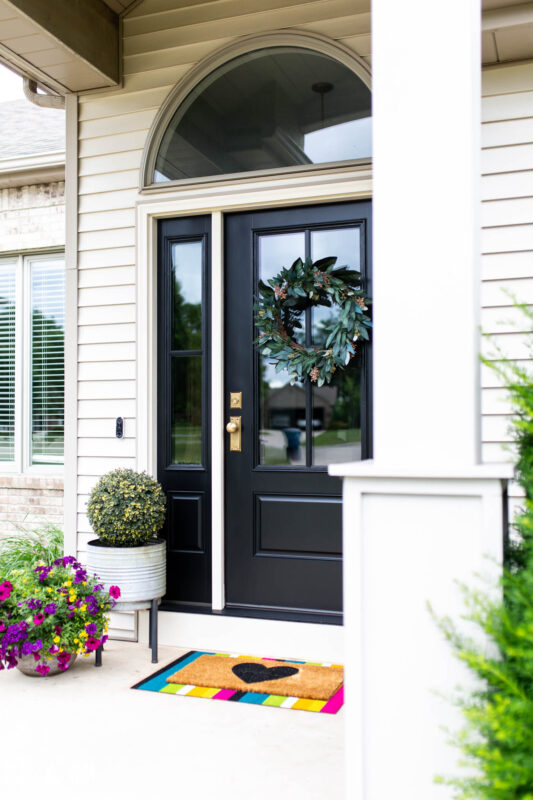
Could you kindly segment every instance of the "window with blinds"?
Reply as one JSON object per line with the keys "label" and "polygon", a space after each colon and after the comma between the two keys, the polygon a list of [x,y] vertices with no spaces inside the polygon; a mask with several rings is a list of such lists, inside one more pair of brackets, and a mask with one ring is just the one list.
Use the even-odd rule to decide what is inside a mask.
{"label": "window with blinds", "polygon": [[65,286],[63,261],[41,260],[32,260],[29,265],[30,273],[30,313],[31,347],[30,410],[30,464],[62,464],[64,445],[64,300]]}
{"label": "window with blinds", "polygon": [[16,343],[15,311],[16,279],[17,266],[16,262],[0,262],[0,462],[13,462],[15,458],[15,415]]}

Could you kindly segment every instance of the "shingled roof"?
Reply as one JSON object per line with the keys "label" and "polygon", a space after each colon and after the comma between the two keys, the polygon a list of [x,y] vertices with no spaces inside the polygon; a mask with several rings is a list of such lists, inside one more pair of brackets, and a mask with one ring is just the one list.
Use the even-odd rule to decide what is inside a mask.
{"label": "shingled roof", "polygon": [[24,99],[0,103],[0,160],[60,151],[65,151],[65,111],[58,109],[41,108]]}

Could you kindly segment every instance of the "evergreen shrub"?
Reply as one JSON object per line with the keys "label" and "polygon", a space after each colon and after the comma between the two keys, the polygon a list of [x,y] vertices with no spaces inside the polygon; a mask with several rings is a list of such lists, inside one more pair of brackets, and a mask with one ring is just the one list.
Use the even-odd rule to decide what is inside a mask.
{"label": "evergreen shrub", "polygon": [[[485,647],[459,633],[454,623],[448,617],[438,623],[457,655],[476,678],[477,689],[458,699],[465,721],[463,729],[456,734],[453,740],[463,753],[462,766],[466,768],[463,776],[437,779],[455,788],[455,797],[464,800],[533,800],[533,376],[523,364],[501,360],[486,362],[502,377],[509,391],[514,413],[513,421],[514,439],[517,450],[516,477],[525,492],[522,510],[512,523],[517,533],[506,550],[506,561],[501,580],[500,591],[477,592],[463,587],[467,608],[466,618],[484,633]],[[528,318],[528,330],[533,330],[533,311],[518,305]]]}
{"label": "evergreen shrub", "polygon": [[102,476],[92,491],[87,506],[88,519],[103,545],[117,547],[125,547],[140,546],[147,543],[162,528],[165,518],[165,496],[159,483],[146,473],[139,473],[129,469],[116,469]]}

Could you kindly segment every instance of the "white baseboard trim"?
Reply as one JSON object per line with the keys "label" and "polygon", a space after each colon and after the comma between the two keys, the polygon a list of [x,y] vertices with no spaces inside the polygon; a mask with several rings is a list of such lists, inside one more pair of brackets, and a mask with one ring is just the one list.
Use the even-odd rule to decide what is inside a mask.
{"label": "white baseboard trim", "polygon": [[[315,624],[239,617],[162,611],[158,616],[159,644],[189,649],[230,651],[249,655],[344,663],[344,627],[337,625]],[[138,637],[141,643],[148,643],[148,611],[139,611]]]}

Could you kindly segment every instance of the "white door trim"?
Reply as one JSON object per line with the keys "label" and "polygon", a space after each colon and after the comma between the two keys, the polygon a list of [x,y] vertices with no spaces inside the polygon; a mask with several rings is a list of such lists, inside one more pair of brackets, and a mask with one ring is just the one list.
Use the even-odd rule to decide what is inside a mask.
{"label": "white door trim", "polygon": [[371,166],[365,165],[309,174],[257,178],[222,186],[214,184],[177,189],[171,193],[166,190],[159,196],[141,197],[137,203],[137,450],[136,458],[137,468],[156,476],[157,464],[157,327],[157,301],[156,286],[157,264],[157,221],[162,218],[208,214],[212,215],[212,324],[211,328],[212,368],[212,587],[212,609],[224,609],[224,500],[223,335],[223,214],[227,212],[362,199],[368,199],[372,196]]}

